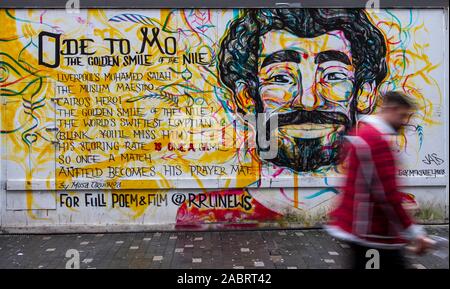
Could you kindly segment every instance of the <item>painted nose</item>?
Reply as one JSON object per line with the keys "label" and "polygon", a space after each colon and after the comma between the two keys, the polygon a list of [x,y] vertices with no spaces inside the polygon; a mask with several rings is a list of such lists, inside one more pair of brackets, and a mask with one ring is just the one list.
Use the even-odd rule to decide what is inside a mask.
{"label": "painted nose", "polygon": [[307,74],[312,76],[308,77],[302,75],[302,79],[300,83],[299,82],[298,95],[294,99],[292,103],[292,107],[297,109],[308,110],[314,110],[323,105],[324,101],[317,93],[315,85],[315,80],[314,71]]}

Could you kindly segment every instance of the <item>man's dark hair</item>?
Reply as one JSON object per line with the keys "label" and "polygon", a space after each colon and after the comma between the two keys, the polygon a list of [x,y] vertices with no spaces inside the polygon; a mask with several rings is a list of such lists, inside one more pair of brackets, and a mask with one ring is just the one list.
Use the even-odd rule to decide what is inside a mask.
{"label": "man's dark hair", "polygon": [[404,92],[394,91],[389,91],[384,94],[382,99],[383,105],[388,106],[397,106],[412,110],[415,110],[417,106],[416,105],[410,98],[410,97],[403,93]]}
{"label": "man's dark hair", "polygon": [[258,79],[257,74],[258,68],[259,38],[268,32],[274,30],[285,30],[302,38],[312,38],[336,30],[341,30],[350,43],[353,62],[356,72],[355,77],[356,81],[354,94],[363,84],[375,81],[377,86],[387,75],[387,68],[385,59],[386,51],[385,39],[382,34],[368,18],[363,9],[249,9],[244,11],[243,15],[232,22],[226,35],[222,40],[219,55],[219,71],[222,82],[234,92],[238,80],[244,81],[251,96],[255,101],[257,107],[261,108],[262,104],[257,92],[258,86]]}

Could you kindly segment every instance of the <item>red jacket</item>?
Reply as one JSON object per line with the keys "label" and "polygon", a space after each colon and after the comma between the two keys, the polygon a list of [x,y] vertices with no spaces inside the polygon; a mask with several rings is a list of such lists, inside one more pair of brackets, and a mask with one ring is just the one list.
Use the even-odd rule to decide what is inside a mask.
{"label": "red jacket", "polygon": [[357,243],[368,246],[383,248],[392,248],[404,245],[409,240],[416,238],[424,233],[422,227],[414,225],[411,217],[402,206],[402,194],[398,189],[396,178],[396,168],[395,159],[385,135],[395,133],[393,129],[381,119],[375,116],[371,116],[360,122],[360,126],[347,137],[348,141],[344,148],[347,153],[346,164],[348,170],[345,183],[342,189],[337,207],[330,214],[330,221],[326,228],[329,233],[336,238]]}

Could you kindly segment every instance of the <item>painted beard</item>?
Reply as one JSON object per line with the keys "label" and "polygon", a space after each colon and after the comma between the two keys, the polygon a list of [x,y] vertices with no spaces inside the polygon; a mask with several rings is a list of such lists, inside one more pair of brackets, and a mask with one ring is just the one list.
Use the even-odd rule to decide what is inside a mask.
{"label": "painted beard", "polygon": [[[278,145],[278,149],[276,157],[267,161],[281,167],[285,167],[297,172],[308,172],[315,171],[324,166],[333,165],[337,164],[340,158],[339,149],[343,139],[343,135],[350,129],[350,120],[345,114],[336,112],[310,111],[293,111],[293,112],[282,114],[278,114],[278,134],[277,139]],[[269,127],[270,119],[266,123],[266,139],[270,138],[270,131],[274,129]],[[258,152],[264,151],[258,144]]]}

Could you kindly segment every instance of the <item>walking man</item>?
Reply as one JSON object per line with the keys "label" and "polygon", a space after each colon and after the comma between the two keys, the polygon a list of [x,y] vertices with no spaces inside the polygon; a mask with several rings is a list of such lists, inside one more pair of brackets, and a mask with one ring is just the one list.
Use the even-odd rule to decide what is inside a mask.
{"label": "walking man", "polygon": [[421,226],[417,225],[402,205],[402,194],[399,190],[396,178],[396,161],[386,136],[396,134],[415,110],[415,105],[402,93],[395,91],[390,91],[384,95],[381,109],[378,113],[366,117],[359,122],[358,127],[353,129],[346,138],[348,142],[344,151],[348,153],[346,162],[348,170],[342,192],[337,205],[330,215],[330,221],[326,228],[333,237],[349,243],[352,251],[352,265],[354,269],[362,269],[366,268],[372,252],[377,252],[379,263],[373,267],[383,269],[402,269],[406,267],[403,251],[406,244],[410,242],[416,242],[416,253],[421,254],[427,249],[428,244],[425,231]]}

